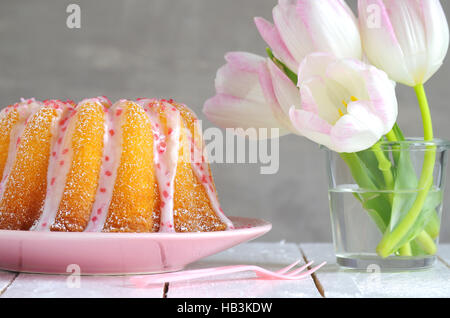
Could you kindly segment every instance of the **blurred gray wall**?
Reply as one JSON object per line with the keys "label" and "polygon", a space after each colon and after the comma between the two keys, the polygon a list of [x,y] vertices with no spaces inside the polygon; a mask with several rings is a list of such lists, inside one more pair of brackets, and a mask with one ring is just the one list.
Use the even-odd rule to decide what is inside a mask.
{"label": "blurred gray wall", "polygon": [[[55,98],[79,100],[88,96],[106,95],[113,100],[121,98],[154,97],[173,98],[192,107],[204,121],[204,129],[210,126],[201,112],[204,101],[214,95],[214,79],[217,68],[224,64],[223,55],[228,51],[244,50],[263,55],[266,46],[253,24],[253,16],[261,16],[271,20],[271,10],[277,0],[104,0],[88,1],[16,0],[12,1],[0,0],[0,103],[4,106],[17,101],[20,97]],[[272,231],[260,239],[265,241],[284,240],[298,242],[331,241],[324,154],[315,144],[296,136],[286,136],[280,140],[280,171],[275,175],[260,175],[258,164],[214,164],[213,171],[222,205],[227,214],[263,218],[273,223]],[[450,140],[449,110],[450,86],[450,61],[446,62],[437,75],[427,83],[436,135]],[[397,91],[400,104],[399,122],[407,136],[421,136],[420,116],[413,90],[399,85]],[[71,2],[81,6],[81,29],[67,29],[66,24],[66,8]],[[450,241],[449,206],[444,212],[442,241]],[[447,13],[450,14],[450,1],[441,1]],[[356,1],[348,1],[354,9]]]}

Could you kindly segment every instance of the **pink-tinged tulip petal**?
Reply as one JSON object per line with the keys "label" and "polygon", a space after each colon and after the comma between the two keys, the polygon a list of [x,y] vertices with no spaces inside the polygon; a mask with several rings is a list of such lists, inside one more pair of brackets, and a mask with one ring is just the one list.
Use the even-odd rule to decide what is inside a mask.
{"label": "pink-tinged tulip petal", "polygon": [[382,121],[372,113],[370,105],[366,105],[362,102],[355,102],[348,106],[348,114],[340,118],[332,129],[331,134],[331,139],[336,151],[349,153],[356,152],[369,148],[375,144],[381,137],[383,135],[384,129]]}
{"label": "pink-tinged tulip petal", "polygon": [[286,0],[279,0],[278,4],[273,10],[273,17],[275,24],[274,30],[268,27],[267,23],[260,22],[258,28],[269,46],[273,45],[279,48],[280,39],[284,44],[284,46],[296,62],[296,69],[305,56],[313,52],[326,52],[341,58],[362,58],[362,53],[361,42],[356,19],[352,12],[345,2],[340,0],[298,0],[294,1]]}
{"label": "pink-tinged tulip petal", "polygon": [[290,111],[290,118],[293,124],[301,135],[319,144],[323,145],[332,150],[334,150],[334,146],[331,139],[331,132],[332,126],[327,122],[321,118],[316,114],[306,111],[302,109],[296,109],[293,106]]}
{"label": "pink-tinged tulip petal", "polygon": [[425,83],[437,70],[442,63],[448,50],[449,38],[448,24],[439,1],[435,0],[359,0],[358,5],[361,35],[364,49],[367,56],[371,63],[385,71],[395,81],[411,86]]}
{"label": "pink-tinged tulip petal", "polygon": [[327,67],[336,60],[336,57],[330,54],[321,52],[316,52],[318,53],[313,53],[305,57],[301,63],[298,70],[298,86],[300,86],[305,79],[309,79],[313,77],[324,77],[326,74]]}
{"label": "pink-tinged tulip petal", "polygon": [[[279,128],[279,135],[283,135],[288,133],[293,129],[289,119],[280,106],[277,98],[270,73],[267,64],[270,60],[253,54],[244,52],[233,52],[226,55],[227,64],[222,67],[218,70],[215,83],[217,95],[207,101],[204,106],[204,112],[208,119],[220,127],[225,128],[241,128],[245,129],[252,128]],[[268,137],[270,137],[270,131],[268,131]],[[265,136],[257,136],[262,138]]]}
{"label": "pink-tinged tulip petal", "polygon": [[[282,85],[291,85],[287,87],[295,87],[292,82],[286,83],[282,82],[285,78],[280,79],[276,85],[268,66],[274,63],[268,59],[267,59],[265,64],[260,65],[259,72],[258,71],[259,78],[259,82],[262,88],[263,92],[267,102],[271,107],[273,112],[273,116],[286,128],[292,131],[296,131],[293,128],[286,112],[283,108],[278,99],[277,94],[280,90]],[[286,75],[277,73],[281,76]],[[300,102],[297,104],[300,105]]]}
{"label": "pink-tinged tulip petal", "polygon": [[391,22],[386,8],[382,0],[363,0],[358,2],[360,29],[363,47],[366,55],[372,64],[388,72],[390,77],[394,80],[411,86],[415,82],[405,63],[404,56]]}
{"label": "pink-tinged tulip petal", "polygon": [[315,51],[326,52],[331,53],[337,57],[342,58],[355,58],[360,59],[362,55],[362,50],[357,21],[351,10],[343,0],[324,0],[320,1],[310,0],[308,1],[298,1],[296,5],[296,10],[298,15],[303,21],[313,38],[316,45]]}
{"label": "pink-tinged tulip petal", "polygon": [[294,71],[296,70],[298,64],[287,48],[280,35],[277,28],[273,24],[262,18],[258,17],[254,19],[257,27],[262,37],[273,51],[275,57],[281,61],[283,61],[287,67]]}
{"label": "pink-tinged tulip petal", "polygon": [[427,41],[428,55],[428,67],[424,78],[424,82],[431,78],[441,66],[447,54],[449,46],[449,29],[446,17],[439,0],[430,0],[428,1],[422,1],[423,17]]}
{"label": "pink-tinged tulip petal", "polygon": [[303,82],[300,87],[300,91],[302,102],[301,106],[303,110],[309,111],[315,113],[326,121],[330,123],[334,123],[339,116],[338,106],[336,108],[336,101],[331,99],[329,92],[329,89],[325,83],[325,79],[318,77],[313,77]]}
{"label": "pink-tinged tulip petal", "polygon": [[272,61],[268,61],[268,68],[270,72],[273,84],[274,91],[277,98],[278,102],[286,116],[288,116],[290,108],[295,105],[300,106],[301,104],[301,100],[298,88],[295,85]]}
{"label": "pink-tinged tulip petal", "polygon": [[218,93],[231,95],[232,96],[245,97],[248,99],[260,102],[264,102],[264,97],[260,86],[253,84],[258,82],[258,71],[260,65],[266,63],[267,60],[257,55],[245,52],[229,52],[225,57],[227,64],[220,68],[217,73],[215,83],[216,89]]}
{"label": "pink-tinged tulip petal", "polygon": [[211,122],[220,127],[227,128],[241,128],[245,130],[251,128],[259,129],[260,128],[280,128],[279,134],[280,136],[289,133],[286,129],[283,128],[273,115],[272,109],[266,103],[259,103],[228,95],[223,95],[219,94],[205,102],[203,111],[206,116]]}
{"label": "pink-tinged tulip petal", "polygon": [[391,129],[395,123],[398,115],[398,106],[395,91],[395,83],[389,79],[386,73],[371,65],[369,65],[357,60],[346,59],[339,61],[330,65],[327,72],[328,77],[334,81],[340,83],[346,87],[351,91],[353,96],[360,100],[370,100],[372,109],[383,122],[387,131]]}
{"label": "pink-tinged tulip petal", "polygon": [[358,60],[350,59],[340,59],[320,53],[313,53],[305,58],[300,68],[303,74],[299,82],[301,101],[301,109],[290,108],[290,120],[300,134],[337,152],[355,152],[364,150],[370,147],[392,129],[396,119],[398,110],[394,84],[383,71],[377,69]]}

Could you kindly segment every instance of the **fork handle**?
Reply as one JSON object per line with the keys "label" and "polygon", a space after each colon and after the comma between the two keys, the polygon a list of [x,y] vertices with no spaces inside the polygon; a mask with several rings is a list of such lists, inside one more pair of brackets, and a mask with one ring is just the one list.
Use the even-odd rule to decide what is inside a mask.
{"label": "fork handle", "polygon": [[226,266],[214,268],[206,269],[191,270],[172,273],[160,274],[149,276],[134,277],[130,280],[139,287],[151,284],[155,284],[160,283],[181,281],[201,278],[210,276],[215,275],[221,275],[254,270],[254,266],[238,265],[236,266]]}

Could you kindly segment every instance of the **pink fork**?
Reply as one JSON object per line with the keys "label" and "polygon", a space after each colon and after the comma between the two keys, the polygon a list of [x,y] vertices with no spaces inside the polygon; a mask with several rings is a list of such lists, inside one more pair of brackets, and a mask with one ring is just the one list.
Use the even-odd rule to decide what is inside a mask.
{"label": "pink fork", "polygon": [[268,279],[291,280],[298,280],[307,277],[322,267],[327,262],[324,262],[317,266],[306,271],[303,271],[314,263],[310,262],[292,271],[290,270],[301,262],[301,260],[297,260],[297,261],[277,271],[272,271],[253,265],[238,265],[218,267],[203,269],[191,270],[143,276],[136,276],[131,278],[131,282],[139,288],[145,287],[146,285],[170,282],[182,281],[196,279],[211,276],[227,274],[248,271],[253,271],[258,277]]}

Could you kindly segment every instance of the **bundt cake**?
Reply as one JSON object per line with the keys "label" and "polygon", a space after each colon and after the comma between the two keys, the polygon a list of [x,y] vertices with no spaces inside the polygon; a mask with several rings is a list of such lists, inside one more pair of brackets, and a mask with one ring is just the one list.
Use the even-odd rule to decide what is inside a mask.
{"label": "bundt cake", "polygon": [[7,230],[59,231],[82,232],[188,232],[225,230],[234,227],[220,207],[210,168],[202,153],[203,143],[195,114],[188,108],[171,100],[140,99],[136,101],[119,100],[113,106],[105,96],[83,100],[77,104],[71,101],[48,100],[40,102],[30,98],[2,109],[0,117],[0,229]]}

